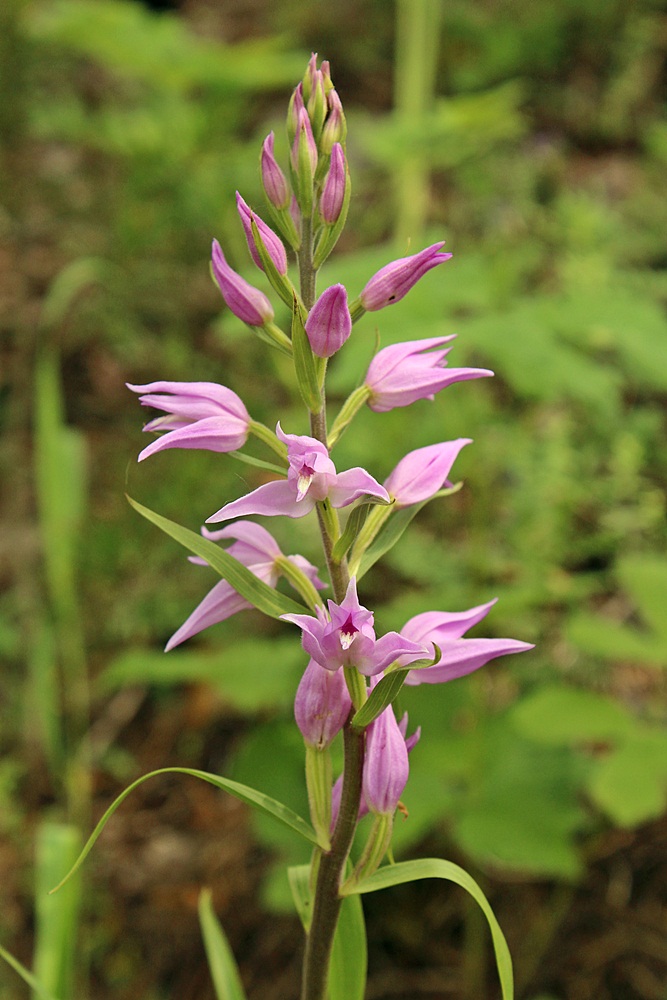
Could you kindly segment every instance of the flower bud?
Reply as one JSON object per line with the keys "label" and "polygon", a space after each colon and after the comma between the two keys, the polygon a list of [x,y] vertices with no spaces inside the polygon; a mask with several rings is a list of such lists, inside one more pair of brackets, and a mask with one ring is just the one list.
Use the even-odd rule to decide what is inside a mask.
{"label": "flower bud", "polygon": [[273,321],[275,315],[272,305],[266,296],[259,290],[253,287],[228,265],[218,241],[214,239],[212,253],[212,264],[214,276],[218,284],[224,300],[229,309],[240,319],[249,325],[261,327]]}
{"label": "flower bud", "polygon": [[431,498],[445,485],[453,464],[459,453],[466,444],[471,443],[471,439],[461,438],[452,441],[432,445],[417,449],[404,456],[391,473],[383,485],[394,500],[396,508],[405,507]]}
{"label": "flower bud", "polygon": [[409,776],[408,750],[404,736],[396,720],[393,708],[390,704],[366,729],[366,751],[363,774],[363,795],[370,810],[375,813],[392,815],[397,807]]}
{"label": "flower bud", "polygon": [[288,207],[290,199],[289,187],[285,175],[274,157],[274,135],[272,131],[266,138],[263,144],[262,149],[260,164],[263,187],[269,202],[279,211]]}
{"label": "flower bud", "polygon": [[299,207],[304,216],[310,216],[313,208],[313,185],[319,156],[307,110],[303,109],[299,113],[297,132],[291,149],[291,162],[294,174],[293,185]]}
{"label": "flower bud", "polygon": [[306,109],[303,98],[303,86],[300,82],[293,92],[289,101],[286,126],[287,126],[287,132],[290,144],[294,142],[298,129],[299,116],[301,111]]}
{"label": "flower bud", "polygon": [[344,152],[341,144],[337,142],[332,146],[330,167],[324,183],[319,205],[320,213],[325,223],[334,224],[339,218],[344,202],[347,179],[347,172]]}
{"label": "flower bud", "polygon": [[296,692],[294,711],[297,725],[307,743],[321,750],[330,745],[336,735],[343,727],[348,717],[352,705],[342,668],[334,672],[326,669],[311,658]]}
{"label": "flower bud", "polygon": [[329,358],[339,350],[351,334],[352,324],[347,302],[347,295],[345,287],[341,283],[327,288],[320,296],[311,310],[305,323],[305,328],[313,353],[322,358]]}
{"label": "flower bud", "polygon": [[286,253],[283,243],[274,231],[258,216],[251,210],[237,190],[236,195],[237,207],[244,229],[249,249],[254,262],[260,269],[265,270],[256,246],[252,230],[252,220],[256,223],[260,238],[277,271],[284,276],[287,272],[287,260]]}
{"label": "flower bud", "polygon": [[434,267],[450,259],[453,254],[440,252],[445,242],[439,242],[414,255],[396,260],[383,267],[371,278],[362,291],[359,297],[362,307],[368,311],[375,311],[401,300],[425,273]]}
{"label": "flower bud", "polygon": [[299,174],[301,161],[305,158],[302,149],[307,151],[306,162],[310,165],[311,180],[314,176],[318,161],[318,150],[315,142],[309,117],[306,109],[302,108],[299,113],[296,132],[291,151],[291,158],[293,169]]}
{"label": "flower bud", "polygon": [[312,53],[301,83],[303,100],[306,104],[311,96],[315,86],[315,82],[317,77],[320,72],[317,68],[317,53]]}
{"label": "flower bud", "polygon": [[325,154],[330,153],[334,143],[338,142],[344,145],[347,132],[346,121],[341,101],[336,91],[332,87],[327,94],[327,101],[329,108],[329,112],[325,122],[320,141],[321,151]]}

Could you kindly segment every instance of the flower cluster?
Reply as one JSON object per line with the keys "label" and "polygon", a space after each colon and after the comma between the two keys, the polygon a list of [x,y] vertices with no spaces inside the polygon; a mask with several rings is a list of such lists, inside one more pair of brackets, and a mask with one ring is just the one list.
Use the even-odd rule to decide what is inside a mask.
{"label": "flower cluster", "polygon": [[[285,171],[277,159],[273,131],[264,139],[259,170],[271,226],[237,193],[237,208],[253,266],[282,302],[276,307],[267,295],[230,266],[217,240],[213,241],[212,272],[227,308],[272,347],[293,359],[295,383],[308,411],[309,433],[285,432],[279,421],[274,431],[251,418],[242,400],[228,387],[210,382],[159,381],[131,386],[143,405],[163,412],[143,428],[160,435],[138,455],[140,460],[169,448],[195,448],[218,452],[236,452],[253,462],[244,450],[252,437],[273,451],[275,476],[239,498],[227,498],[207,523],[234,522],[217,531],[201,528],[207,542],[232,542],[224,552],[244,570],[217,583],[167,643],[167,650],[252,605],[279,609],[273,615],[299,628],[308,662],[295,698],[295,719],[306,743],[309,799],[314,828],[325,842],[333,821],[334,837],[349,836],[350,820],[370,811],[378,821],[357,869],[366,874],[379,864],[388,846],[392,820],[409,777],[408,755],[421,735],[419,730],[407,737],[407,716],[398,720],[387,692],[406,686],[443,683],[468,674],[496,658],[532,648],[529,643],[503,638],[466,638],[466,632],[485,618],[495,601],[462,612],[428,611],[412,618],[399,629],[376,636],[373,612],[360,604],[357,588],[367,566],[390,546],[392,518],[449,490],[452,467],[469,437],[439,442],[407,452],[382,483],[363,467],[338,470],[330,453],[364,404],[377,414],[431,399],[452,383],[491,376],[489,369],[447,367],[453,334],[383,346],[373,357],[364,378],[327,425],[326,368],[353,335],[354,324],[368,311],[377,312],[402,300],[423,277],[452,258],[440,242],[386,264],[352,298],[341,283],[316,292],[316,273],[337,242],[346,218],[350,195],[345,116],[326,61],[318,67],[315,55],[288,108]],[[316,514],[328,573],[326,585],[319,577],[319,570],[302,556],[285,556],[271,534],[248,516],[301,518]],[[321,764],[340,731],[362,766],[335,781]],[[300,612],[276,587],[282,576],[306,603]],[[299,287],[291,283],[290,262],[298,261]],[[329,585],[332,593],[325,603],[319,593]],[[319,862],[320,876],[329,862],[326,853]],[[276,595],[263,606],[266,593]]]}

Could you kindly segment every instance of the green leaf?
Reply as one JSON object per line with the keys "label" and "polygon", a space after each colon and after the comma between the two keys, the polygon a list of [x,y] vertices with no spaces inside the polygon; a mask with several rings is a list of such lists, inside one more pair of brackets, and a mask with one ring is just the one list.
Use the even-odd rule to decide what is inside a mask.
{"label": "green leaf", "polygon": [[133,790],[151,778],[164,774],[185,774],[207,782],[274,818],[313,844],[317,844],[317,837],[312,828],[298,815],[288,807],[267,795],[248,786],[204,771],[181,767],[168,767],[153,771],[140,777],[124,790],[109,807],[97,824],[76,861],[66,876],[51,892],[54,893],[62,887],[80,867],[92,848],[108,821],[117,809]]}
{"label": "green leaf", "polygon": [[297,913],[307,934],[312,918],[312,912],[310,882],[310,872],[311,868],[309,864],[289,866],[287,870],[289,886]]}
{"label": "green leaf", "polygon": [[283,595],[260,580],[241,563],[216,544],[192,531],[154,512],[127,496],[129,504],[144,517],[186,548],[203,559],[240,594],[261,611],[271,617],[278,618],[287,613],[308,614],[308,609],[302,605]]}
{"label": "green leaf", "polygon": [[74,863],[81,848],[81,834],[75,826],[45,821],[38,828],[36,842],[35,912],[36,916],[36,933],[33,966],[36,977],[49,993],[64,998],[74,995],[75,965],[81,903],[81,882],[79,878],[71,880],[59,896],[49,895],[49,889]]}
{"label": "green leaf", "polygon": [[14,970],[41,1000],[55,1000],[54,996],[46,990],[32,974],[12,955],[2,947],[0,945],[0,956],[5,962],[11,966]]}
{"label": "green leaf", "polygon": [[295,295],[292,306],[292,344],[295,370],[298,386],[304,403],[312,413],[317,414],[322,410],[322,397],[315,358],[305,329],[299,305]]}
{"label": "green leaf", "polygon": [[377,536],[364,553],[359,561],[358,567],[350,566],[350,571],[359,581],[370,568],[396,544],[416,515],[431,501],[458,492],[463,484],[458,482],[453,487],[440,491],[434,496],[419,504],[415,504],[401,509],[392,514],[382,527]]}
{"label": "green leaf", "polygon": [[586,654],[614,661],[624,660],[635,661],[650,667],[667,667],[667,643],[663,637],[656,638],[635,628],[603,616],[582,612],[573,616],[565,625],[565,637],[578,649]]}
{"label": "green leaf", "polygon": [[251,230],[255,247],[262,263],[264,271],[271,285],[287,306],[291,308],[296,297],[296,291],[287,277],[280,274],[275,265],[263,242],[255,219],[251,217]]}
{"label": "green leaf", "polygon": [[343,559],[351,545],[352,545],[365,521],[371,506],[369,503],[363,503],[353,508],[349,515],[343,532],[336,542],[333,548],[332,556],[335,561],[339,562]]}
{"label": "green leaf", "polygon": [[355,714],[351,722],[354,727],[362,729],[369,725],[397,696],[402,687],[410,669],[399,669],[390,672],[380,680],[363,705]]}
{"label": "green leaf", "polygon": [[[195,649],[165,653],[161,651],[140,648],[127,650],[111,661],[97,681],[99,693],[103,695],[126,685],[147,684],[162,687],[193,681],[206,682],[216,689],[230,706],[241,712],[254,712],[283,706],[287,709],[293,701],[295,688],[303,668],[303,650],[292,638],[266,638],[248,639],[226,645],[213,652]],[[243,664],[270,663],[271,669],[248,673]]]}
{"label": "green leaf", "polygon": [[657,818],[663,814],[667,805],[667,735],[660,730],[637,730],[632,738],[600,761],[590,777],[588,788],[595,803],[619,826],[630,827]]}
{"label": "green leaf", "polygon": [[230,946],[213,908],[211,890],[205,889],[200,892],[198,908],[199,919],[209,967],[217,1000],[247,1000],[235,960]]}
{"label": "green leaf", "polygon": [[255,457],[239,451],[227,452],[227,456],[240,461],[246,464],[267,470],[279,475],[284,478],[285,476],[285,467]]}
{"label": "green leaf", "polygon": [[318,240],[313,259],[313,266],[316,270],[320,268],[338,241],[346,222],[351,195],[351,181],[348,167],[346,162],[346,178],[343,203],[339,217],[333,225],[324,224]]}
{"label": "green leaf", "polygon": [[606,696],[562,685],[547,686],[524,698],[512,712],[511,718],[521,735],[542,744],[553,746],[568,746],[579,743],[623,739],[635,727],[634,719],[621,704]]}
{"label": "green leaf", "polygon": [[619,561],[618,574],[621,583],[634,600],[642,616],[651,627],[664,641],[663,647],[667,664],[667,616],[665,612],[665,596],[667,592],[667,559],[643,555],[625,557]]}
{"label": "green leaf", "polygon": [[329,1000],[364,1000],[367,974],[367,949],[365,924],[362,904],[358,894],[344,897],[342,904],[333,944],[328,980]]}
{"label": "green leaf", "polygon": [[512,1000],[514,994],[512,962],[505,938],[488,901],[478,884],[464,869],[451,862],[435,858],[428,858],[403,862],[393,865],[381,867],[370,877],[347,889],[346,893],[365,893],[426,878],[438,878],[453,882],[465,889],[475,900],[482,910],[489,924],[502,991],[503,1000]]}

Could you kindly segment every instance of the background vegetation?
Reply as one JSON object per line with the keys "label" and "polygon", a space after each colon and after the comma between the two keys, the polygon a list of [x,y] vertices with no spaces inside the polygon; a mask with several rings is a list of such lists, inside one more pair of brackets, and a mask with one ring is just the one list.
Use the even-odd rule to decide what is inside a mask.
{"label": "background vegetation", "polygon": [[[219,237],[237,269],[252,274],[233,199],[236,187],[261,212],[258,146],[271,127],[281,136],[286,96],[313,48],[329,60],[347,112],[354,190],[348,230],[322,281],[343,280],[354,294],[390,258],[444,236],[456,258],[392,309],[363,319],[335,365],[332,386],[344,398],[372,353],[377,328],[383,342],[458,333],[453,363],[492,367],[497,378],[448,388],[437,400],[383,416],[366,413],[341,443],[342,458],[384,477],[406,450],[405,419],[411,417],[410,447],[468,434],[476,440],[456,463],[465,488],[422,514],[385,563],[368,575],[365,596],[383,628],[395,628],[423,608],[460,609],[499,596],[485,632],[536,642],[536,651],[435,691],[414,689],[403,700],[426,736],[416,751],[396,848],[406,854],[420,845],[473,866],[489,890],[516,959],[519,996],[529,1000],[661,1000],[665,981],[667,561],[666,529],[667,255],[665,68],[667,9],[661,0],[396,0],[219,4],[190,0],[177,11],[159,14],[131,0],[6,0],[0,12],[0,390],[2,534],[0,572],[0,883],[3,888],[0,940],[60,998],[212,997],[195,919],[198,887],[210,883],[253,997],[283,998],[294,993],[299,941],[276,860],[298,859],[292,844],[256,822],[216,793],[170,782],[139,793],[113,821],[71,895],[45,905],[43,889],[58,880],[85,829],[121,787],[144,770],[172,763],[205,767],[257,784],[302,809],[301,750],[290,709],[303,660],[295,639],[248,612],[166,656],[160,649],[213,582],[126,505],[123,492],[194,529],[255,473],[215,454],[170,451],[136,467],[142,416],[124,381],[211,379],[231,386],[249,402],[253,416],[298,428],[281,365],[227,313],[208,276],[211,236]],[[371,905],[371,998],[492,996],[484,930],[456,893],[419,887]],[[284,550],[318,554],[293,527],[276,527]],[[14,971],[1,968],[1,1000],[26,996]]]}

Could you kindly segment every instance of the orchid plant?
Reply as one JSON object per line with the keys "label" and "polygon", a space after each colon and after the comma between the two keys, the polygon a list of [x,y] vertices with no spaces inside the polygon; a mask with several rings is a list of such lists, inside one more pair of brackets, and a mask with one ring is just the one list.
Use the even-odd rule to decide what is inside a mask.
{"label": "orchid plant", "polygon": [[[447,367],[452,336],[415,340],[386,347],[376,352],[362,381],[329,424],[327,416],[326,376],[329,360],[344,348],[356,322],[368,311],[379,311],[402,299],[427,272],[451,260],[440,242],[383,266],[352,301],[341,283],[317,293],[316,274],[336,244],[345,223],[350,196],[345,116],[327,64],[313,56],[288,105],[287,124],[290,154],[286,175],[275,157],[273,132],[261,146],[260,171],[273,229],[237,194],[237,205],[251,257],[292,315],[288,330],[279,325],[272,301],[230,267],[218,242],[213,241],[212,272],[228,309],[264,341],[293,360],[295,383],[308,414],[309,434],[276,424],[275,431],[253,419],[233,389],[215,383],[162,381],[130,386],[145,407],[163,412],[143,428],[159,435],[139,454],[140,461],[169,448],[184,448],[226,452],[272,471],[276,478],[213,511],[206,523],[225,526],[194,533],[131,501],[135,509],[190,549],[192,561],[211,566],[222,578],[168,641],[167,650],[250,606],[299,629],[307,663],[295,696],[295,720],[304,740],[310,824],[274,799],[221,776],[175,768],[217,785],[284,823],[312,844],[311,865],[290,870],[290,882],[306,936],[301,998],[307,1000],[362,1000],[366,975],[365,939],[359,894],[414,879],[436,877],[455,881],[474,896],[489,921],[504,999],[512,997],[512,967],[504,937],[481,890],[462,868],[437,858],[395,863],[391,853],[392,825],[409,777],[409,754],[421,735],[395,714],[394,701],[403,685],[440,684],[475,671],[496,657],[528,650],[531,644],[511,639],[465,638],[466,631],[486,617],[494,601],[460,612],[428,611],[410,619],[397,630],[376,635],[373,612],[360,603],[359,586],[366,571],[390,548],[425,503],[453,492],[450,472],[467,438],[440,442],[408,452],[382,484],[365,468],[338,469],[332,457],[333,448],[364,405],[378,414],[430,398],[453,382],[492,376],[487,369]],[[267,527],[248,518],[298,518],[317,517],[326,573],[299,555],[286,556]],[[239,976],[207,896],[202,896],[202,925],[218,996],[238,1000],[244,996]],[[343,734],[343,774],[333,775],[331,744]],[[242,451],[250,437],[256,437],[269,452],[270,463]],[[359,852],[352,856],[358,823],[367,812],[372,817]],[[81,861],[106,822],[134,782],[106,813],[86,845]],[[293,598],[275,588],[283,577],[297,596]],[[299,267],[296,285],[289,276],[290,255]]]}

